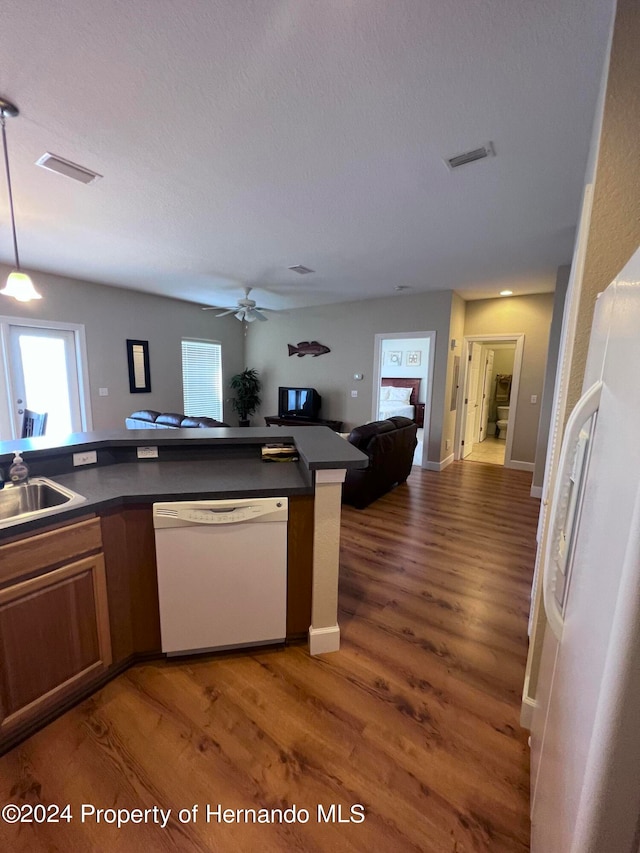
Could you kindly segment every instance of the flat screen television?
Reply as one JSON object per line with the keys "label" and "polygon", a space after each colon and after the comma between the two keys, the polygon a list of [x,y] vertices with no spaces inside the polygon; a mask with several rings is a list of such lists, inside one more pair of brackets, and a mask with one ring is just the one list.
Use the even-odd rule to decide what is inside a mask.
{"label": "flat screen television", "polygon": [[287,417],[314,420],[318,420],[321,404],[321,397],[314,388],[290,387],[283,387],[279,387],[278,402],[278,417],[283,418]]}

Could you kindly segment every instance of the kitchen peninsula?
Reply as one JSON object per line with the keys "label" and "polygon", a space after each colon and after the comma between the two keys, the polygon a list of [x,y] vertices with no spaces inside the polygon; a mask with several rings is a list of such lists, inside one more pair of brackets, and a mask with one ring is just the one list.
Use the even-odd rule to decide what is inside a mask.
{"label": "kitchen peninsula", "polygon": [[[59,440],[43,437],[0,443],[0,468],[5,476],[16,450],[22,454],[32,478],[45,477],[85,498],[78,504],[50,508],[42,515],[0,521],[0,645],[4,657],[0,679],[0,749],[5,749],[138,660],[161,655],[152,505],[157,502],[281,496],[289,499],[287,546],[287,640],[308,636],[311,655],[338,650],[337,593],[342,480],[347,469],[367,466],[367,457],[326,427],[267,427],[166,430],[124,430],[75,434]],[[299,462],[261,462],[261,446],[275,441],[295,444]],[[260,548],[254,540],[246,548]]]}

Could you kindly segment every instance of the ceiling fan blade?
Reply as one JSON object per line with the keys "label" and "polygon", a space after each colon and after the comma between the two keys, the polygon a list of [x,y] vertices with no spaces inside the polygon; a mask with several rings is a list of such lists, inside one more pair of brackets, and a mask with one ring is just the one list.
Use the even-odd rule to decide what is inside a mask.
{"label": "ceiling fan blade", "polygon": [[[222,314],[219,314],[215,316],[217,317],[222,317],[235,312],[236,308],[231,308],[233,309],[228,309],[224,310]],[[212,310],[206,308],[202,310]],[[219,308],[217,309],[214,308],[213,310],[220,310]]]}
{"label": "ceiling fan blade", "polygon": [[263,315],[259,309],[255,308],[252,308],[247,311],[247,319],[250,321],[256,320],[263,321],[267,321],[267,317]]}

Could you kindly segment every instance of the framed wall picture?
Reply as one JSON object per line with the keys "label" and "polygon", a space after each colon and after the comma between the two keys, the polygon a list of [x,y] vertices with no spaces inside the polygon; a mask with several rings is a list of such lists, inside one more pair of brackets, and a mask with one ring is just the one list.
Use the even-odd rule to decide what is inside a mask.
{"label": "framed wall picture", "polygon": [[406,358],[406,366],[421,366],[421,351],[417,351],[407,351]]}
{"label": "framed wall picture", "polygon": [[148,341],[128,339],[126,340],[129,376],[130,393],[146,393],[151,391],[149,357],[149,348]]}
{"label": "framed wall picture", "polygon": [[385,363],[388,365],[397,367],[402,366],[402,351],[386,351]]}

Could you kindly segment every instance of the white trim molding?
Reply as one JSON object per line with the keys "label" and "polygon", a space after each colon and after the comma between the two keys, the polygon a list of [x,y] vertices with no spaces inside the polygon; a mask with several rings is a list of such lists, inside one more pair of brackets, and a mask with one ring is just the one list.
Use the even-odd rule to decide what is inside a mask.
{"label": "white trim molding", "polygon": [[534,498],[542,499],[543,491],[543,486],[533,486],[532,484],[530,491],[530,496]]}
{"label": "white trim molding", "polygon": [[309,629],[309,650],[310,656],[339,651],[340,647],[340,627],[336,624],[335,626],[320,628],[314,628],[312,625]]}
{"label": "white trim molding", "polygon": [[527,462],[515,460],[511,460],[510,462],[505,462],[505,467],[517,470],[528,471],[532,473],[534,472],[535,464],[532,462]]}
{"label": "white trim molding", "polygon": [[455,461],[455,457],[454,454],[450,454],[449,456],[439,462],[434,462],[428,461],[424,463],[422,467],[428,470],[437,471],[439,472],[443,470]]}

